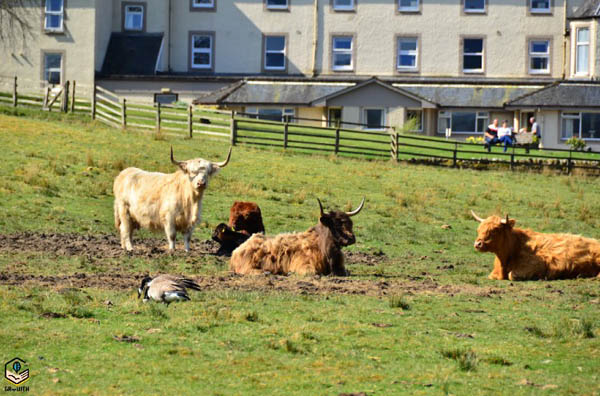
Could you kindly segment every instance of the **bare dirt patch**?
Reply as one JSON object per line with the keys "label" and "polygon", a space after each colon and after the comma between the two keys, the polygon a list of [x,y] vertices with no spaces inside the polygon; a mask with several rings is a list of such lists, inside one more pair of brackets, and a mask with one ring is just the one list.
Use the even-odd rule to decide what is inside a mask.
{"label": "bare dirt patch", "polygon": [[[234,274],[191,277],[205,290],[226,290],[272,292],[287,292],[312,295],[346,294],[376,296],[384,296],[398,294],[469,294],[486,297],[504,293],[501,289],[468,285],[441,285],[431,277],[373,280],[348,277],[314,276],[316,277],[282,276],[267,274],[256,276],[242,276]],[[130,255],[146,258],[154,258],[170,254],[163,239],[147,239],[135,241],[133,253],[126,253],[121,247],[117,235],[91,235],[25,232],[11,235],[0,235],[0,250],[17,252],[30,251],[44,252],[58,256],[66,255],[91,257],[101,263],[103,259],[114,258]],[[111,272],[97,273],[76,273],[68,275],[35,275],[17,272],[0,273],[0,284],[19,286],[41,286],[60,289],[66,287],[107,289],[114,290],[135,290],[146,273],[133,273],[111,268]],[[346,251],[346,262],[350,267],[355,264],[374,265],[390,261],[383,253],[375,254]],[[202,255],[215,255],[219,246],[211,240],[203,241],[194,240],[192,244],[191,252],[187,253],[180,249],[174,256],[191,257]]]}

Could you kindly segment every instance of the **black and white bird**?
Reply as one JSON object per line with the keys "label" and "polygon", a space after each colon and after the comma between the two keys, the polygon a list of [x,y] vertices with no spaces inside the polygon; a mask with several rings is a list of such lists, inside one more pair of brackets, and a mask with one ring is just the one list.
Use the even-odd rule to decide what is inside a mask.
{"label": "black and white bird", "polygon": [[143,296],[144,303],[150,299],[167,304],[167,305],[174,301],[185,301],[190,299],[187,293],[187,289],[201,290],[199,285],[192,280],[184,277],[165,274],[152,278],[147,275],[142,281],[139,289],[138,290],[138,298]]}

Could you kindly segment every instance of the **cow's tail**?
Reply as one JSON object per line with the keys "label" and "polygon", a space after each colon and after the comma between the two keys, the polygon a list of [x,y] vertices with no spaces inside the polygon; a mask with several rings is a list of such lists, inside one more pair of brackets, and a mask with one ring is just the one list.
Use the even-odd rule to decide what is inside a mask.
{"label": "cow's tail", "polygon": [[117,229],[118,230],[120,229],[120,225],[121,223],[119,213],[117,200],[115,198],[114,205],[114,220],[115,226]]}

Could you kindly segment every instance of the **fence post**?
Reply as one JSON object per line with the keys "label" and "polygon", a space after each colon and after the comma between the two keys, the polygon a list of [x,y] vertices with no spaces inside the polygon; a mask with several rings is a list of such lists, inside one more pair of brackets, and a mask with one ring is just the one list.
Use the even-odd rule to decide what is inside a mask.
{"label": "fence post", "polygon": [[126,98],[123,98],[122,103],[122,107],[121,112],[122,110],[122,120],[121,118],[122,129],[125,129],[127,124],[126,113],[126,108],[127,110],[126,103]]}
{"label": "fence post", "polygon": [[192,105],[189,105],[188,110],[188,124],[189,138],[192,139],[193,135],[193,109]]}
{"label": "fence post", "polygon": [[232,146],[236,146],[237,134],[237,121],[235,118],[235,111],[231,110],[230,129],[230,142]]}
{"label": "fence post", "polygon": [[96,117],[96,86],[94,83],[92,91],[91,106],[91,117],[93,121]]}
{"label": "fence post", "polygon": [[284,126],[284,138],[283,145],[284,149],[286,149],[288,145],[288,126],[289,126],[288,122],[288,118],[284,116],[285,117]]}
{"label": "fence post", "polygon": [[61,111],[65,113],[68,111],[69,97],[69,88],[70,82],[67,80],[64,85],[61,97]]}
{"label": "fence post", "polygon": [[454,146],[453,157],[453,167],[454,169],[457,165],[457,148],[458,142],[455,142]]}
{"label": "fence post", "polygon": [[161,103],[159,102],[157,102],[156,117],[156,132],[159,133],[160,133],[161,125]]}
{"label": "fence post", "polygon": [[512,150],[510,158],[510,169],[513,170],[514,168],[514,160],[515,150],[515,146],[513,143],[512,148]]}
{"label": "fence post", "polygon": [[569,176],[571,172],[572,162],[572,149],[570,149],[569,152],[569,157],[567,163],[567,173]]}
{"label": "fence post", "polygon": [[13,107],[17,107],[17,100],[18,102],[17,93],[17,76],[14,76],[13,91],[13,95],[12,99],[13,103]]}
{"label": "fence post", "polygon": [[339,123],[337,123],[335,131],[335,146],[334,151],[336,155],[337,155],[339,151],[340,133],[340,128]]}
{"label": "fence post", "polygon": [[73,113],[75,110],[75,106],[76,88],[76,81],[74,80],[72,81],[71,98],[71,112]]}
{"label": "fence post", "polygon": [[46,86],[46,89],[44,95],[43,106],[42,106],[44,110],[47,110],[49,97],[50,91],[50,87],[48,86]]}

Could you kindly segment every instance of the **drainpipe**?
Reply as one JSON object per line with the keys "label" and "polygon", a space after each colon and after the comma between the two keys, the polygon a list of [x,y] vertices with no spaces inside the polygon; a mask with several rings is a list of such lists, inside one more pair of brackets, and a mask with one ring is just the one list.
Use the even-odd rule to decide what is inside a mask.
{"label": "drainpipe", "polygon": [[313,28],[314,26],[313,34],[312,51],[312,73],[311,77],[313,77],[317,74],[317,70],[316,61],[317,55],[318,33],[318,0],[314,0],[314,5]]}
{"label": "drainpipe", "polygon": [[563,36],[563,48],[562,55],[563,59],[562,66],[562,73],[561,78],[564,80],[566,77],[566,66],[567,58],[566,54],[567,50],[567,0],[564,0],[564,5],[563,9],[564,15]]}
{"label": "drainpipe", "polygon": [[172,6],[172,2],[173,1],[169,0],[168,5],[168,38],[167,42],[168,58],[168,63],[167,72],[171,74],[171,24]]}

